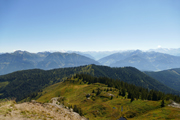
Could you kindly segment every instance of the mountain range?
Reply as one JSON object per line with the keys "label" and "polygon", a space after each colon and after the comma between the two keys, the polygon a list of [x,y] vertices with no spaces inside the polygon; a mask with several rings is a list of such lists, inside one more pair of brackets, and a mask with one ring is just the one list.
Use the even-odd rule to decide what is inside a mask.
{"label": "mountain range", "polygon": [[[61,50],[59,51],[50,51],[51,53],[54,52],[70,53],[75,53],[91,58],[95,60],[99,60],[105,57],[115,53],[131,52],[135,51],[137,50],[122,50],[106,51],[71,51]],[[143,52],[154,52],[152,51],[166,54],[177,56],[180,56],[180,48],[159,48],[155,49],[143,50]]]}
{"label": "mountain range", "polygon": [[95,54],[97,55],[100,54],[105,55],[105,54],[104,52],[92,52],[92,54],[88,54],[88,52],[77,52],[77,50],[74,54],[73,51],[68,51],[68,53],[56,52],[44,52],[32,53],[25,51],[16,51],[12,53],[6,53],[0,54],[0,75],[6,74],[9,73],[20,70],[32,69],[37,68],[46,70],[58,68],[73,67],[84,65],[94,64],[99,65],[104,65],[112,67],[121,67],[130,66],[135,67],[140,70],[143,71],[157,71],[170,69],[175,68],[180,68],[180,56],[175,56],[167,54],[155,52],[154,51],[148,52],[144,52],[140,50],[131,50],[123,52],[119,52],[112,54],[114,51],[106,53],[109,56],[104,57],[97,61],[93,59]]}
{"label": "mountain range", "polygon": [[0,75],[9,73],[20,70],[32,69],[36,68],[48,70],[47,69],[61,68],[66,67],[72,67],[84,65],[93,64],[99,64],[98,62],[94,60],[84,56],[74,53],[64,53],[56,52],[52,53],[48,52],[30,53],[26,51],[16,51],[13,53],[9,53],[1,54],[0,57]]}
{"label": "mountain range", "polygon": [[153,51],[163,53],[172,55],[176,56],[180,56],[180,48],[160,48],[156,49],[151,49],[147,51]]}
{"label": "mountain range", "polygon": [[167,54],[155,52],[145,52],[138,50],[134,51],[129,51],[120,53],[116,53],[103,58],[97,61],[99,62],[103,65],[105,65],[113,67],[119,67],[130,66],[135,67],[140,70],[145,71],[157,71],[169,69],[174,68],[180,68],[180,56],[175,56]]}

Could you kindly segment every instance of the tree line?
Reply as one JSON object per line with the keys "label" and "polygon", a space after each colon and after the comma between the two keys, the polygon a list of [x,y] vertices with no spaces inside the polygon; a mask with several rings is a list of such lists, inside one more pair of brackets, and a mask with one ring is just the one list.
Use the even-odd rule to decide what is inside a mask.
{"label": "tree line", "polygon": [[84,82],[87,82],[88,84],[97,83],[101,83],[107,85],[109,87],[113,87],[119,90],[119,95],[125,97],[125,96],[133,101],[135,99],[150,100],[154,101],[163,100],[167,100],[171,99],[177,102],[180,102],[180,96],[178,95],[170,94],[166,94],[160,91],[152,90],[154,89],[149,89],[133,85],[133,84],[126,83],[126,82],[109,78],[105,77],[94,77],[90,75],[86,74],[77,74],[73,77],[76,78],[80,79]]}

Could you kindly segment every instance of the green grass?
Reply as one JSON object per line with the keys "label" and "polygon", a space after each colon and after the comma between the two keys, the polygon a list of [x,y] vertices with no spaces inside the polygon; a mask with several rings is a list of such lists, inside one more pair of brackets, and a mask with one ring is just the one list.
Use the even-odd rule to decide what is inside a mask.
{"label": "green grass", "polygon": [[[98,83],[92,84],[87,84],[82,82],[81,80],[79,81],[76,79],[72,79],[69,81],[67,81],[55,84],[48,87],[43,90],[43,95],[36,101],[41,102],[45,102],[50,101],[51,98],[59,96],[65,97],[64,104],[65,106],[72,105],[76,105],[81,108],[85,117],[90,119],[91,120],[105,120],[110,119],[115,120],[121,117],[121,115],[129,119],[143,119],[141,120],[148,119],[179,119],[180,111],[180,109],[169,107],[160,108],[161,101],[155,101],[139,100],[135,100],[131,104],[130,99],[126,99],[122,96],[118,96],[118,90],[114,88],[111,88],[115,91],[109,91],[107,92],[103,90],[108,88],[106,85]],[[100,95],[96,96],[95,92],[96,93],[99,87],[102,91]],[[114,96],[112,100],[110,99],[111,97],[107,95],[109,94],[113,94]],[[90,99],[87,99],[85,95],[90,94]],[[121,108],[123,105],[123,111],[121,114]],[[165,101],[165,102],[167,106],[168,101]],[[91,93],[94,89],[95,93]]]}
{"label": "green grass", "polygon": [[143,114],[132,119],[133,120],[141,120],[139,119],[148,120],[158,120],[156,119],[165,120],[167,119],[172,120],[179,120],[180,118],[180,109],[178,108],[169,107],[165,107],[163,108],[155,109],[155,110],[147,112],[148,113]]}

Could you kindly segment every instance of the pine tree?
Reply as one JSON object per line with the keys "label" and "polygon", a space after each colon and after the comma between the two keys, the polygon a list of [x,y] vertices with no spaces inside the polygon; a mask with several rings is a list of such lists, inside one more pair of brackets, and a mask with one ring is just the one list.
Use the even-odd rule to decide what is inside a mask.
{"label": "pine tree", "polygon": [[113,96],[111,96],[111,101],[113,98]]}
{"label": "pine tree", "polygon": [[124,97],[126,94],[125,90],[123,88],[122,90],[122,96]]}
{"label": "pine tree", "polygon": [[150,100],[152,100],[151,95],[149,93],[147,99]]}
{"label": "pine tree", "polygon": [[96,94],[97,95],[99,95],[101,92],[99,87]]}
{"label": "pine tree", "polygon": [[134,97],[132,95],[131,100],[132,103],[134,101]]}
{"label": "pine tree", "polygon": [[132,98],[132,96],[131,92],[128,92],[128,98]]}
{"label": "pine tree", "polygon": [[119,96],[121,96],[121,91],[119,89]]}
{"label": "pine tree", "polygon": [[78,112],[78,109],[76,105],[74,105],[74,110],[73,108],[74,112]]}
{"label": "pine tree", "polygon": [[152,99],[153,101],[157,101],[158,99],[157,93],[154,91],[153,90]]}
{"label": "pine tree", "polygon": [[95,93],[94,89],[92,92],[93,93]]}
{"label": "pine tree", "polygon": [[79,108],[78,112],[81,117],[83,115],[82,110],[83,109]]}
{"label": "pine tree", "polygon": [[110,90],[107,88],[106,92],[108,92]]}
{"label": "pine tree", "polygon": [[161,107],[165,107],[164,99],[163,101],[162,99],[161,106]]}

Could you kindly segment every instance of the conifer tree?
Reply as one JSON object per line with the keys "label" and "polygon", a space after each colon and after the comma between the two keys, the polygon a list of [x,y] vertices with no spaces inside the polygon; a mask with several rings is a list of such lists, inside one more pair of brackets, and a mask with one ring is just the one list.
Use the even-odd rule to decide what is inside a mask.
{"label": "conifer tree", "polygon": [[94,89],[92,92],[93,93],[95,93]]}
{"label": "conifer tree", "polygon": [[111,96],[111,101],[113,98],[113,96]]}
{"label": "conifer tree", "polygon": [[156,92],[154,91],[153,90],[152,99],[153,101],[157,101],[158,97]]}
{"label": "conifer tree", "polygon": [[74,110],[73,108],[74,112],[78,112],[78,109],[76,105],[74,105]]}
{"label": "conifer tree", "polygon": [[123,88],[122,90],[122,96],[124,97],[126,94],[125,90]]}
{"label": "conifer tree", "polygon": [[134,97],[132,95],[131,100],[132,103],[134,101]]}
{"label": "conifer tree", "polygon": [[161,106],[161,107],[165,107],[164,99],[163,101],[162,99]]}
{"label": "conifer tree", "polygon": [[147,99],[150,100],[152,100],[151,95],[152,94],[148,94],[148,95]]}
{"label": "conifer tree", "polygon": [[132,98],[132,96],[131,92],[128,92],[128,98]]}
{"label": "conifer tree", "polygon": [[97,95],[99,95],[101,92],[99,87],[96,94]]}
{"label": "conifer tree", "polygon": [[119,96],[121,96],[121,91],[119,89]]}
{"label": "conifer tree", "polygon": [[107,88],[106,92],[108,92],[110,90]]}

